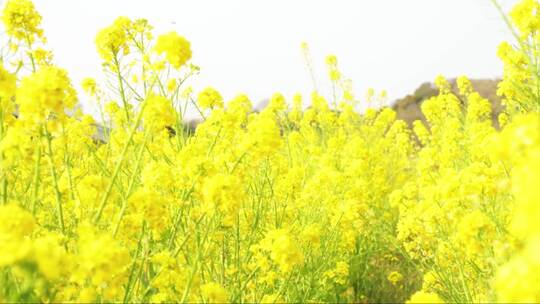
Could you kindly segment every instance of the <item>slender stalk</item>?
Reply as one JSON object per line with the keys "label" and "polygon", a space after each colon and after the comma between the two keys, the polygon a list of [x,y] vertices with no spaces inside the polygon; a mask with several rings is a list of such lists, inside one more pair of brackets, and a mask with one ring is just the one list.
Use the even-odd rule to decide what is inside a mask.
{"label": "slender stalk", "polygon": [[32,72],[36,72],[36,69],[35,60],[32,53],[32,45],[30,39],[28,35],[28,33],[26,33],[25,36],[27,44],[29,51],[28,53],[31,61],[32,71]]}
{"label": "slender stalk", "polygon": [[504,11],[501,6],[497,0],[491,0],[492,3],[498,11],[506,24],[510,30],[512,34],[518,42],[519,42],[521,46],[522,44],[521,40],[517,32],[513,26],[510,20],[507,15]]}
{"label": "slender stalk", "polygon": [[[183,293],[181,302],[186,304],[187,299],[188,299],[192,284],[196,273],[199,269],[200,264],[202,263],[201,258],[206,254],[205,250],[204,253],[202,248],[199,248],[195,262],[195,264],[193,267],[188,280],[188,283]],[[206,241],[209,233],[212,228],[213,227],[208,227],[208,229],[206,230],[202,240],[201,239],[203,245]],[[215,217],[213,217],[210,222],[213,222],[214,218]]]}
{"label": "slender stalk", "polygon": [[142,117],[142,113],[144,112],[145,105],[144,103],[139,113],[135,123],[132,128],[130,132],[129,136],[123,148],[120,159],[116,165],[114,170],[113,175],[104,195],[101,200],[99,209],[94,220],[94,224],[98,224],[99,221],[102,215],[102,213],[106,205],[108,199],[112,191],[112,189],[115,183],[121,168],[121,166],[124,160],[131,142],[136,131],[140,121]]}
{"label": "slender stalk", "polygon": [[41,147],[40,143],[37,147],[36,152],[36,159],[34,173],[34,182],[33,180],[34,187],[32,195],[32,214],[35,215],[37,202],[40,180],[40,173],[41,153]]}
{"label": "slender stalk", "polygon": [[114,59],[115,68],[119,84],[119,88],[121,97],[123,103],[126,119],[129,124],[130,119],[129,110],[124,88],[122,76],[120,70],[120,65],[119,63],[117,54],[114,54],[113,61]]}
{"label": "slender stalk", "polygon": [[[142,245],[142,241],[145,231],[145,223],[143,223],[140,236],[138,242],[137,248],[135,256],[135,260],[133,261],[125,292],[123,300],[123,304],[129,302],[129,298],[131,290],[133,276],[135,271],[136,265],[136,261],[138,257],[141,250]],[[142,264],[141,267],[142,269]]]}
{"label": "slender stalk", "polygon": [[309,48],[305,48],[304,50],[303,48],[303,55],[306,65],[307,68],[310,75],[311,81],[312,81],[313,89],[316,92],[318,92],[318,88],[315,76],[312,60],[310,54]]}
{"label": "slender stalk", "polygon": [[[3,153],[0,153],[0,160],[3,165],[0,166],[2,174],[2,185],[1,183],[2,191],[2,204],[6,204],[7,202],[7,172],[5,167],[6,165],[4,161],[3,160]],[[0,109],[0,140],[3,139],[4,135],[4,113],[2,109]]]}
{"label": "slender stalk", "polygon": [[[64,161],[68,178],[68,182],[70,187],[70,192],[71,199],[75,199],[75,193],[76,195],[75,187],[73,182],[73,178],[71,170],[70,157],[69,157],[67,140],[64,140],[64,151],[65,149],[64,157]],[[65,128],[62,128],[63,136],[67,136]]]}
{"label": "slender stalk", "polygon": [[4,174],[2,184],[2,202],[3,204],[7,204],[7,184],[8,186],[7,180],[7,176],[4,170]]}
{"label": "slender stalk", "polygon": [[136,167],[134,171],[124,199],[122,203],[122,207],[119,216],[118,220],[113,231],[114,238],[117,234],[126,210],[127,208],[127,202],[130,196],[135,183],[135,177],[138,172],[139,172],[141,163],[142,157],[144,153],[146,144],[147,137],[145,135],[145,139],[143,143],[140,147],[138,152],[137,155]]}
{"label": "slender stalk", "polygon": [[63,214],[62,206],[61,195],[58,184],[58,179],[54,163],[52,147],[52,137],[45,125],[44,127],[45,131],[45,135],[47,142],[48,156],[51,172],[53,179],[53,183],[55,192],[55,196],[57,205],[57,210],[58,218],[62,232],[65,233],[65,228]]}

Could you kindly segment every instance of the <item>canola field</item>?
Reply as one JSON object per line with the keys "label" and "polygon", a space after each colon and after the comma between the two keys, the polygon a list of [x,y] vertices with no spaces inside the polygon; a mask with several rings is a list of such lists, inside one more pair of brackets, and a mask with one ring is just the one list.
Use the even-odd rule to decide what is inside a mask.
{"label": "canola field", "polygon": [[[194,93],[186,83],[200,72],[191,62],[191,43],[176,32],[154,33],[148,21],[119,17],[109,26],[96,32],[95,42],[108,85],[89,78],[83,81],[84,92],[99,110],[101,117],[96,119],[77,110],[78,97],[67,71],[55,65],[52,51],[48,49],[39,14],[30,0],[8,0],[2,9],[0,89],[0,302],[92,302],[286,303],[310,302],[401,303],[540,302],[540,4],[535,0],[522,0],[504,17],[516,40],[502,43],[497,52],[504,65],[504,76],[497,89],[505,108],[494,127],[490,102],[479,95],[466,77],[458,77],[459,94],[455,93],[442,75],[435,80],[441,94],[421,103],[428,124],[417,121],[410,127],[389,108],[372,108],[361,114],[356,109],[365,99],[356,97],[341,74],[336,56],[326,58],[330,80],[336,90],[334,96],[272,96],[267,107],[259,112],[252,111],[252,102],[244,94],[227,101],[212,87]],[[195,107],[205,120],[192,132],[182,122],[188,107]],[[383,97],[371,94],[372,101]],[[301,106],[308,99],[310,108]]]}

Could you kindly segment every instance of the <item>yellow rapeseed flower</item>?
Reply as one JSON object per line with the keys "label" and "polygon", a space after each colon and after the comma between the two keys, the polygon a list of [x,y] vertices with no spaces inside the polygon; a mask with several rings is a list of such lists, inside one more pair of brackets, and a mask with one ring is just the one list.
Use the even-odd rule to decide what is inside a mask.
{"label": "yellow rapeseed flower", "polygon": [[174,68],[178,69],[184,65],[190,60],[192,55],[190,46],[190,42],[183,37],[174,32],[169,33],[158,36],[156,44],[154,48],[155,52],[160,55],[164,53],[166,59]]}
{"label": "yellow rapeseed flower", "polygon": [[32,1],[28,0],[8,0],[2,14],[2,19],[8,35],[18,40],[24,41],[24,43],[32,44],[35,38],[43,38],[43,31],[40,27],[42,18],[40,14],[36,10]]}

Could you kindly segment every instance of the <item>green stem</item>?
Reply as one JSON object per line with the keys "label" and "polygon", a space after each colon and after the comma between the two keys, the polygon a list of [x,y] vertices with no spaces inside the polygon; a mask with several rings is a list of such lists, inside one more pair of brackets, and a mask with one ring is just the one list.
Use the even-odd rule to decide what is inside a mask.
{"label": "green stem", "polygon": [[119,87],[122,100],[125,112],[127,122],[129,123],[130,119],[129,110],[124,88],[123,81],[120,70],[120,65],[118,59],[117,54],[114,54],[113,60],[114,59],[115,68],[119,84]]}
{"label": "green stem", "polygon": [[139,113],[135,123],[132,128],[130,132],[129,136],[123,148],[120,159],[116,165],[114,171],[113,175],[104,195],[101,201],[98,211],[94,220],[94,224],[98,224],[102,214],[117,178],[121,168],[121,166],[124,160],[131,142],[136,131],[140,121],[142,117],[142,114],[144,111],[145,104],[144,103]]}
{"label": "green stem", "polygon": [[25,34],[26,41],[28,45],[29,53],[28,52],[31,62],[32,68],[32,72],[36,73],[36,69],[35,60],[32,53],[32,45],[29,38],[28,33]]}
{"label": "green stem", "polygon": [[51,174],[53,178],[53,183],[55,192],[55,196],[57,205],[57,210],[60,226],[63,234],[65,233],[65,229],[61,199],[61,195],[58,184],[58,180],[53,158],[52,145],[51,143],[52,137],[45,125],[45,135],[47,142],[48,156],[51,169]]}
{"label": "green stem", "polygon": [[146,143],[146,141],[147,137],[145,135],[145,139],[142,145],[141,145],[137,155],[136,167],[134,171],[124,199],[122,203],[122,207],[119,216],[118,220],[115,227],[113,231],[113,235],[115,238],[117,234],[126,210],[127,208],[127,203],[130,196],[135,183],[135,175],[139,172],[141,163],[141,161]]}
{"label": "green stem", "polygon": [[38,194],[40,181],[40,173],[41,153],[41,146],[42,145],[38,144],[36,152],[36,159],[34,173],[35,171],[34,178],[34,183],[33,181],[34,187],[32,197],[32,214],[35,216],[37,201]]}
{"label": "green stem", "polygon": [[[2,174],[2,204],[6,204],[7,202],[7,171],[5,167],[6,165],[3,158],[3,153],[0,153],[0,161],[2,164],[0,167]],[[4,113],[2,109],[0,109],[0,139],[1,141],[4,137],[5,130],[4,129]],[[0,102],[2,101],[0,98]]]}
{"label": "green stem", "polygon": [[[133,276],[135,271],[136,265],[136,261],[138,257],[141,250],[142,245],[142,241],[145,231],[145,224],[144,222],[141,230],[141,234],[138,241],[137,250],[135,256],[135,260],[134,260],[131,268],[129,277],[124,296],[123,300],[123,304],[129,302],[129,298],[131,290]],[[142,269],[142,264],[141,267]]]}
{"label": "green stem", "polygon": [[[68,182],[70,187],[71,194],[70,192],[71,199],[75,200],[76,199],[75,194],[76,194],[75,187],[73,181],[73,176],[71,170],[70,158],[69,157],[67,140],[64,140],[64,152],[65,150],[64,157],[64,161],[68,178]],[[65,128],[62,128],[63,136],[67,137],[67,135],[65,131]]]}
{"label": "green stem", "polygon": [[4,170],[4,175],[2,183],[2,201],[4,205],[7,204],[7,176]]}
{"label": "green stem", "polygon": [[[188,283],[183,293],[181,303],[185,303],[189,296],[192,284],[196,273],[199,269],[200,264],[202,263],[201,258],[206,254],[205,250],[204,253],[202,248],[199,248],[196,259],[195,264],[193,267],[188,280]],[[209,226],[207,230],[206,230],[202,240],[201,239],[203,245],[206,241],[209,233],[212,228],[210,227]],[[210,222],[213,222],[214,217],[213,217]]]}

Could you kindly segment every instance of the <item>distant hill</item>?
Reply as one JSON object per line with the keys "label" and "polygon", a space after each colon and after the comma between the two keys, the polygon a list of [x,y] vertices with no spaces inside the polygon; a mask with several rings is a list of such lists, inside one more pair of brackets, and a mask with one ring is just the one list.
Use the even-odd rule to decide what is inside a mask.
{"label": "distant hill", "polygon": [[[410,126],[414,120],[421,120],[425,123],[426,122],[425,118],[420,109],[422,102],[440,93],[433,83],[427,82],[421,85],[414,93],[398,100],[394,103],[393,108],[397,114],[397,118],[406,121]],[[503,109],[500,98],[496,94],[498,84],[500,80],[496,79],[471,79],[472,86],[481,96],[489,100],[492,105],[492,117],[495,127],[498,127],[498,123],[497,118]],[[456,79],[449,80],[453,92],[458,93]]]}

